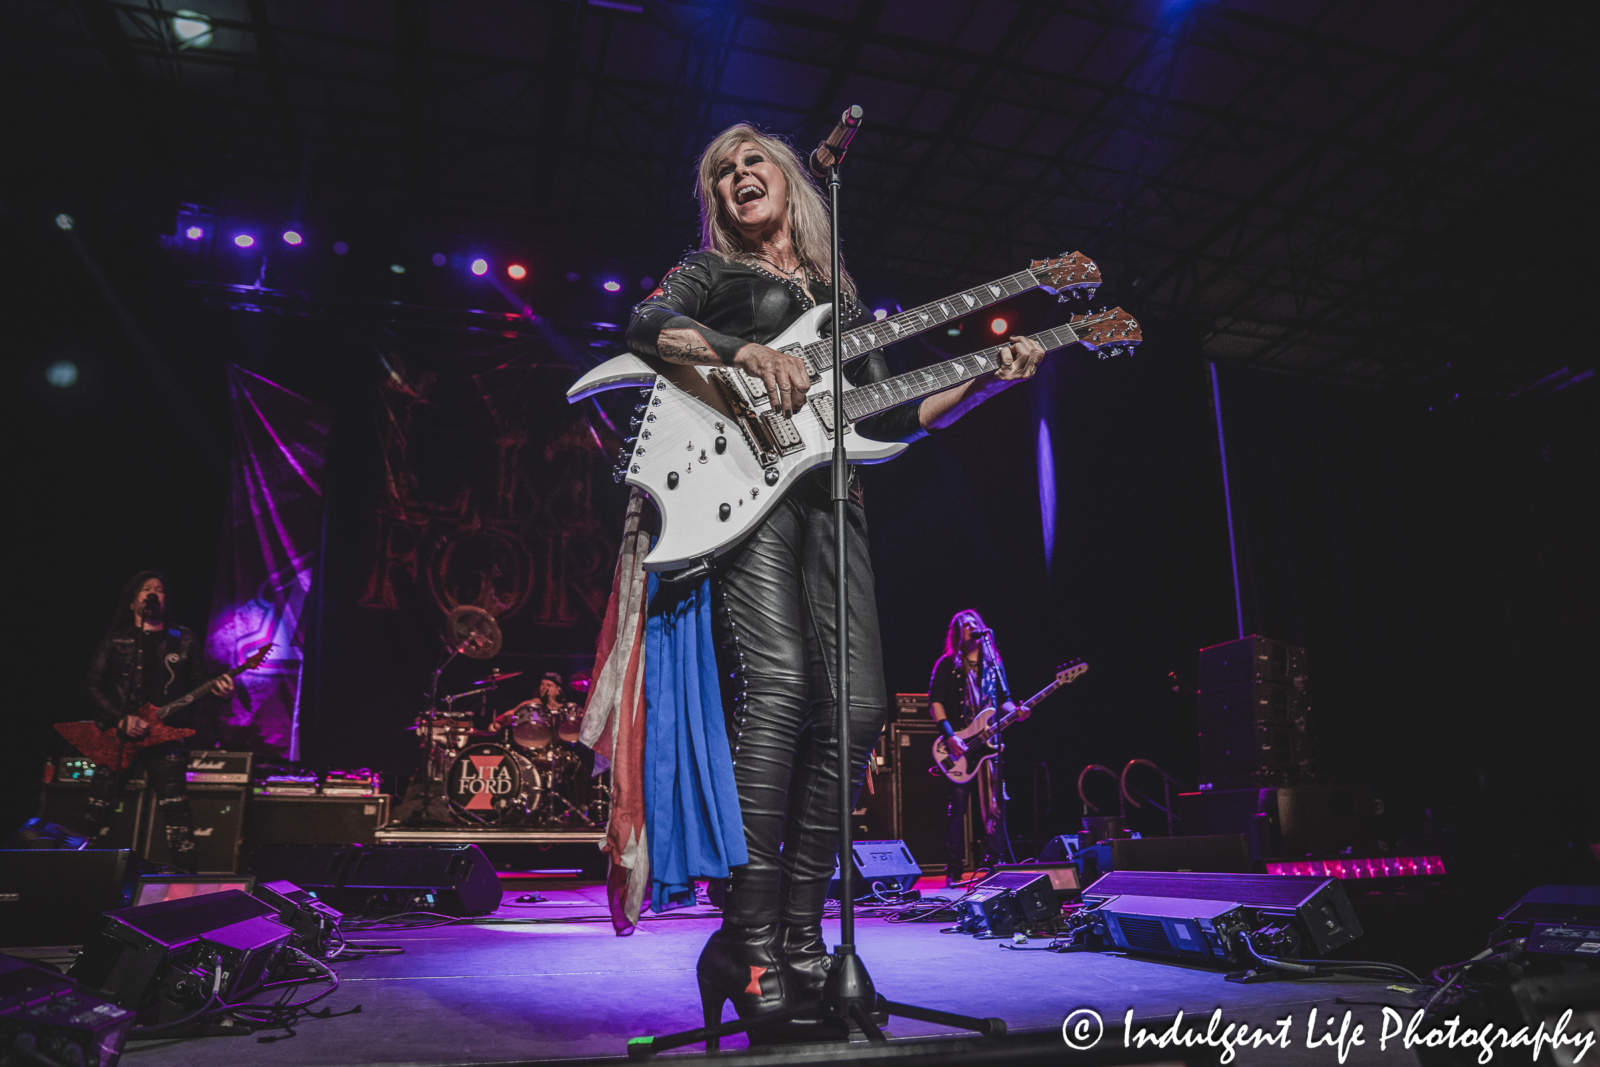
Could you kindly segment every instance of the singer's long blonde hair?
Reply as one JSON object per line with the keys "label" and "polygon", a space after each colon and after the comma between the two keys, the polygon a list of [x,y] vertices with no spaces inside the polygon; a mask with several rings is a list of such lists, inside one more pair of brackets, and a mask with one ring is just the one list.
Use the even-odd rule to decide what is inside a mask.
{"label": "singer's long blonde hair", "polygon": [[[716,193],[717,169],[720,160],[743,143],[752,143],[781,170],[787,185],[787,212],[792,246],[799,260],[813,275],[827,282],[830,278],[831,252],[831,222],[823,194],[807,172],[802,159],[790,145],[741,122],[718,134],[703,151],[698,163],[698,183],[695,194],[699,202],[703,251],[712,252],[735,261],[760,262],[745,247],[738,230],[729,220]],[[841,290],[846,307],[858,302],[856,287],[841,259]]]}

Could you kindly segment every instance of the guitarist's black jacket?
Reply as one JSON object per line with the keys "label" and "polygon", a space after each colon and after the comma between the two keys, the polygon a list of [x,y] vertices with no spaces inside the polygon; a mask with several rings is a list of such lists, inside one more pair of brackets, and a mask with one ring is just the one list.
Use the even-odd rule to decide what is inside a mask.
{"label": "guitarist's black jacket", "polygon": [[[201,648],[192,630],[179,626],[158,631],[147,641],[141,641],[141,631],[131,626],[115,628],[107,633],[92,659],[87,679],[88,694],[95,707],[97,721],[104,727],[114,727],[123,716],[137,711],[145,702],[159,706],[191,692],[206,680]],[[193,727],[195,702],[175,711],[165,720],[167,725],[183,728]]]}
{"label": "guitarist's black jacket", "polygon": [[[781,278],[749,265],[703,251],[689,254],[662,281],[660,287],[634,309],[625,337],[632,352],[645,358],[659,358],[657,340],[664,329],[696,329],[725,365],[731,365],[735,353],[746,343],[768,344],[809,309]],[[911,442],[926,435],[918,416],[919,404],[905,404],[860,421],[860,433],[877,440]],[[845,365],[845,377],[855,386],[869,385],[890,376],[881,350],[874,350]],[[816,304],[833,302],[833,289],[822,281],[810,280],[806,286]],[[844,319],[848,330],[871,321],[867,311],[851,301]],[[831,388],[829,371],[824,370],[823,381],[813,387],[813,393]]]}

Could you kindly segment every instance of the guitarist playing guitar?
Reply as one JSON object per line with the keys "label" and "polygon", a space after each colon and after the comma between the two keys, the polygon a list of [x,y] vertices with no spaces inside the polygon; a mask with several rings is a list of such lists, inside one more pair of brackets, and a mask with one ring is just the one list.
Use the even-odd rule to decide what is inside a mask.
{"label": "guitarist playing guitar", "polygon": [[[94,656],[87,679],[88,692],[97,712],[95,725],[133,741],[147,737],[153,724],[137,712],[151,705],[162,707],[205,685],[207,694],[227,698],[234,690],[233,676],[225,673],[206,684],[200,644],[190,629],[165,623],[166,587],[162,575],[148,571],[135,575],[126,586],[115,621]],[[195,849],[186,779],[189,747],[181,740],[140,748],[130,764],[145,766],[158,798],[174,865],[193,870]],[[87,824],[79,828],[93,841],[109,830],[110,816],[129,768],[109,765],[99,760],[89,790]],[[183,728],[193,725],[194,703],[166,715],[164,726]]]}
{"label": "guitarist playing guitar", "polygon": [[[930,715],[943,729],[951,755],[961,756],[966,746],[954,735],[985,707],[994,707],[1006,715],[1015,714],[1018,721],[1028,718],[1028,709],[1019,709],[1011,697],[1003,666],[991,632],[975,609],[958,612],[950,621],[944,654],[936,663],[930,681]],[[989,855],[1011,863],[1011,850],[1005,824],[1005,793],[999,755],[987,761],[978,775],[965,782],[950,781],[946,840],[947,886],[954,886],[960,879],[963,867],[963,824],[974,790],[978,792],[982,835]]]}

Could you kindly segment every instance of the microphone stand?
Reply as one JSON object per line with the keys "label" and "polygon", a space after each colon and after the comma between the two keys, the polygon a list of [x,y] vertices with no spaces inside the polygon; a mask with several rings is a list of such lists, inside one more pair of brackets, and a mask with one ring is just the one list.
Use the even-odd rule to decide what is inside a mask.
{"label": "microphone stand", "polygon": [[[840,157],[836,154],[828,168],[827,186],[832,223],[831,274],[834,291],[832,357],[833,438],[831,492],[834,525],[836,713],[835,732],[838,747],[839,817],[840,941],[832,958],[821,1001],[821,1012],[838,1024],[837,1036],[846,1038],[853,1028],[874,1044],[888,1041],[873,1017],[897,1016],[973,1031],[989,1037],[1004,1037],[1007,1028],[1003,1019],[973,1017],[886,1000],[877,992],[855,945],[853,830],[850,817],[853,805],[849,720],[849,646],[846,529],[850,469],[845,444],[841,250],[839,218]],[[633,1038],[628,1045],[629,1059],[641,1059],[667,1049],[705,1041],[710,1052],[713,1041],[767,1021],[779,1021],[816,1010],[814,1003],[795,1008],[755,1015],[729,1023],[668,1036]]]}

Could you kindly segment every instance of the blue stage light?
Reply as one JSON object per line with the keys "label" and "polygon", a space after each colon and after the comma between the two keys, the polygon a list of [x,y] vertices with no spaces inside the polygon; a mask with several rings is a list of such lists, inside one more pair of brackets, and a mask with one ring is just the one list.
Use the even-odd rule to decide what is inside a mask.
{"label": "blue stage light", "polygon": [[75,363],[67,360],[53,362],[46,370],[46,380],[53,386],[64,389],[69,388],[77,382],[79,375],[79,371]]}
{"label": "blue stage light", "polygon": [[606,292],[615,293],[621,291],[621,284],[614,280],[608,280],[603,283],[602,287]]}
{"label": "blue stage light", "polygon": [[447,263],[447,258],[445,254],[436,252],[432,256],[432,263],[437,267],[444,267]]}
{"label": "blue stage light", "polygon": [[405,266],[401,264],[395,263],[396,264],[391,264],[389,269],[396,274],[404,274],[406,270]]}
{"label": "blue stage light", "polygon": [[70,231],[74,228],[75,222],[73,218],[67,214],[63,213],[57,215],[54,221],[57,226],[64,231]]}
{"label": "blue stage light", "polygon": [[234,237],[234,242],[239,248],[246,249],[253,247],[256,242],[255,238],[251,235],[247,234],[239,234]]}
{"label": "blue stage light", "polygon": [[186,238],[191,241],[198,241],[204,237],[205,232],[202,227],[195,225],[190,225],[185,231]]}
{"label": "blue stage light", "polygon": [[298,246],[302,244],[304,239],[300,233],[291,229],[282,233],[282,240],[287,244],[293,246]]}
{"label": "blue stage light", "polygon": [[471,264],[471,270],[474,275],[481,276],[485,275],[488,270],[488,262],[484,259],[480,257],[473,260]]}
{"label": "blue stage light", "polygon": [[886,318],[888,314],[888,310],[885,308],[878,308],[873,310],[873,315],[876,320],[882,320]]}

